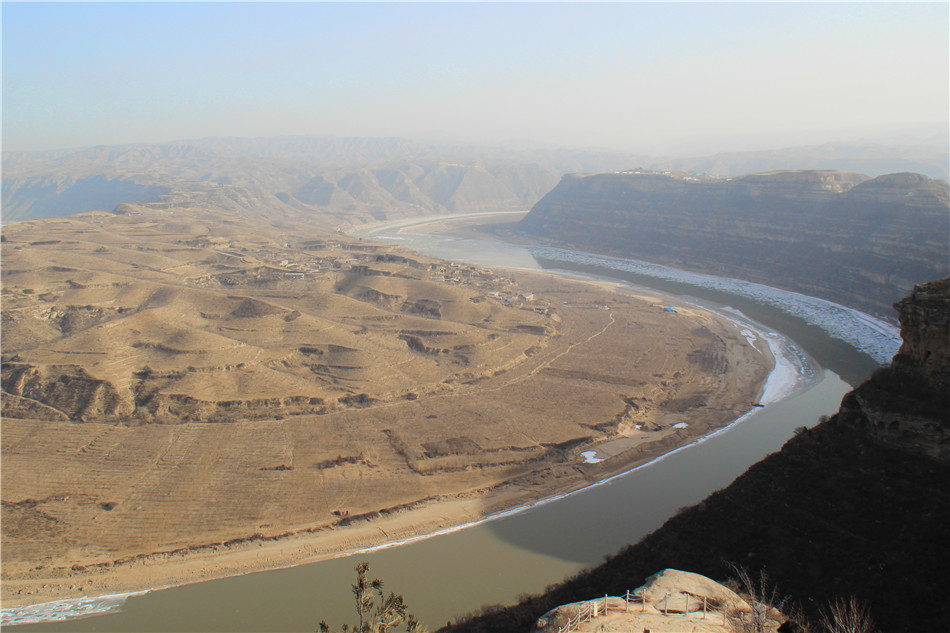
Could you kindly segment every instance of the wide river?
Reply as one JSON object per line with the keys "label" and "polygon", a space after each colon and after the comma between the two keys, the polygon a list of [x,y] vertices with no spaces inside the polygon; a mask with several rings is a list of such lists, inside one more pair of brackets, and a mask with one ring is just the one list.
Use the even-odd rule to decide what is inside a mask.
{"label": "wide river", "polygon": [[[751,413],[727,429],[606,482],[474,525],[402,544],[332,560],[123,597],[54,603],[27,610],[4,610],[3,625],[24,622],[19,631],[313,631],[321,619],[335,626],[355,620],[351,587],[356,562],[367,559],[372,577],[383,578],[387,589],[403,594],[411,610],[432,630],[457,617],[487,605],[512,603],[523,593],[535,593],[601,560],[660,526],[681,507],[693,504],[730,482],[758,460],[781,447],[799,425],[813,426],[821,415],[833,414],[850,386],[864,379],[899,343],[897,328],[830,304],[746,284],[735,285],[693,275],[682,275],[612,260],[548,249],[531,249],[492,240],[417,233],[421,221],[393,223],[361,232],[360,236],[406,246],[428,255],[485,266],[548,269],[617,280],[721,311],[768,342],[779,360],[762,399],[769,405]],[[87,612],[93,617],[63,621],[36,621]]]}

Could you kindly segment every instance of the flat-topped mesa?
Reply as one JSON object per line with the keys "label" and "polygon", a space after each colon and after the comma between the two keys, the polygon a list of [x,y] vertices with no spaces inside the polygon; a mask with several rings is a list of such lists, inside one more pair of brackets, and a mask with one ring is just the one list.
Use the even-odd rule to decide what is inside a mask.
{"label": "flat-topped mesa", "polygon": [[878,195],[882,193],[903,198],[913,196],[918,196],[918,200],[928,203],[936,202],[946,205],[948,192],[946,182],[938,179],[932,179],[920,174],[908,172],[882,175],[872,179],[866,180],[866,184],[855,190],[854,195],[861,194]]}
{"label": "flat-topped mesa", "polygon": [[782,195],[796,199],[809,193],[818,194],[843,193],[868,180],[868,176],[858,173],[833,170],[777,170],[753,174],[727,180],[737,187],[744,187],[748,193],[755,195]]}
{"label": "flat-topped mesa", "polygon": [[726,179],[681,173],[637,170],[619,173],[565,176],[556,188],[536,204],[519,226],[525,233],[581,250],[648,261],[688,270],[743,279],[821,297],[890,319],[892,304],[922,280],[940,278],[950,273],[946,255],[950,248],[950,224],[948,183],[912,173],[890,174],[871,179],[861,174],[830,170],[775,171]]}

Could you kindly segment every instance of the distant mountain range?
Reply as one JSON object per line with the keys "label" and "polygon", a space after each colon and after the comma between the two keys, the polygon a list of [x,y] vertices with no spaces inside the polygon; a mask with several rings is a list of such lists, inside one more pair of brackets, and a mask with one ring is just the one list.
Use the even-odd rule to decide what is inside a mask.
{"label": "distant mountain range", "polygon": [[307,217],[326,227],[426,214],[474,211],[529,209],[567,173],[620,171],[639,167],[729,176],[770,169],[834,168],[858,171],[873,176],[896,171],[915,171],[931,177],[948,178],[948,153],[937,148],[850,144],[835,144],[760,152],[724,154],[703,158],[671,159],[634,154],[560,148],[489,147],[467,144],[425,143],[399,138],[279,137],[275,138],[210,138],[161,144],[143,144],[34,152],[4,152],[3,159],[2,219],[4,223],[95,210],[112,210],[121,203],[155,203],[178,207],[188,205],[267,218],[278,225],[283,219]]}
{"label": "distant mountain range", "polygon": [[527,209],[558,182],[558,173],[524,161],[506,161],[496,156],[462,156],[398,139],[286,139],[215,139],[171,144],[89,148],[80,150],[4,154],[3,222],[58,216],[93,210],[111,210],[123,203],[159,203],[166,206],[214,209],[267,218],[276,223],[287,217],[311,218],[319,225],[356,224],[406,216],[456,212]]}

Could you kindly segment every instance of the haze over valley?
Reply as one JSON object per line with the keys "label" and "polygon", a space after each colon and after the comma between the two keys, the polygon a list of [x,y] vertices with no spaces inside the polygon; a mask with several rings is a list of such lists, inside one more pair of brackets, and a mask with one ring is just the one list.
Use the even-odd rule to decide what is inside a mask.
{"label": "haze over valley", "polygon": [[3,158],[3,223],[96,210],[113,210],[120,202],[162,202],[167,206],[205,205],[235,210],[277,223],[287,218],[305,218],[317,225],[350,224],[428,214],[529,209],[554,187],[564,174],[629,170],[637,167],[661,171],[677,171],[727,177],[781,169],[833,168],[876,176],[908,170],[945,181],[948,173],[947,157],[937,144],[933,148],[862,143],[838,143],[765,152],[724,154],[703,158],[673,160],[642,155],[566,148],[525,149],[459,144],[434,144],[394,138],[287,137],[266,139],[217,138],[152,145],[134,145],[40,152],[5,152]]}
{"label": "haze over valley", "polygon": [[[939,4],[333,4],[4,4],[1,302],[2,624],[41,629],[313,629],[322,616],[336,629],[351,617],[350,582],[338,569],[391,546],[404,563],[389,569],[428,627],[478,631],[560,628],[590,598],[651,586],[650,619],[624,624],[665,632],[671,593],[725,600],[730,591],[684,572],[650,575],[673,566],[721,581],[741,567],[776,570],[803,611],[769,610],[771,631],[789,619],[806,626],[833,598],[857,595],[888,631],[950,626],[946,607],[902,609],[910,594],[939,602],[934,536],[950,505],[940,487],[948,462],[947,367],[950,258],[950,8]],[[763,612],[748,593],[721,614],[724,631]],[[635,549],[538,596],[524,596],[601,561],[619,542]],[[290,600],[317,580],[331,584],[289,606],[254,606],[272,590]],[[241,604],[211,612],[205,590]],[[241,595],[216,584],[237,576],[254,588]],[[72,618],[124,608],[112,618]],[[301,577],[256,574],[281,567]]]}

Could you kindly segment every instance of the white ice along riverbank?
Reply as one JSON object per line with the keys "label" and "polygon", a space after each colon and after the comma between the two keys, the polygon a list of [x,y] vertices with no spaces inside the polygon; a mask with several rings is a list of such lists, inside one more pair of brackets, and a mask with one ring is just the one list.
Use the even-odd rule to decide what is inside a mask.
{"label": "white ice along riverbank", "polygon": [[[773,366],[763,386],[758,405],[724,427],[697,439],[681,448],[705,441],[747,419],[765,406],[778,403],[810,388],[823,378],[823,370],[815,364],[805,351],[789,338],[750,319],[739,310],[729,307],[714,308],[704,305],[694,304],[718,313],[728,318],[753,348],[757,339],[764,341],[773,357]],[[598,463],[608,456],[599,454],[596,448],[582,453],[583,463]],[[687,428],[688,423],[678,423],[672,428]]]}
{"label": "white ice along riverbank", "polygon": [[147,593],[147,590],[127,593],[80,598],[67,599],[18,607],[4,608],[0,614],[0,626],[68,620],[103,614],[121,608],[127,598]]}
{"label": "white ice along riverbank", "polygon": [[782,310],[820,328],[833,337],[842,340],[882,364],[888,364],[900,347],[901,341],[899,328],[857,310],[828,301],[794,292],[732,278],[725,278],[683,271],[668,267],[638,260],[617,258],[550,247],[530,247],[530,252],[535,256],[553,260],[601,266],[666,280],[680,282],[724,291],[777,307]]}

